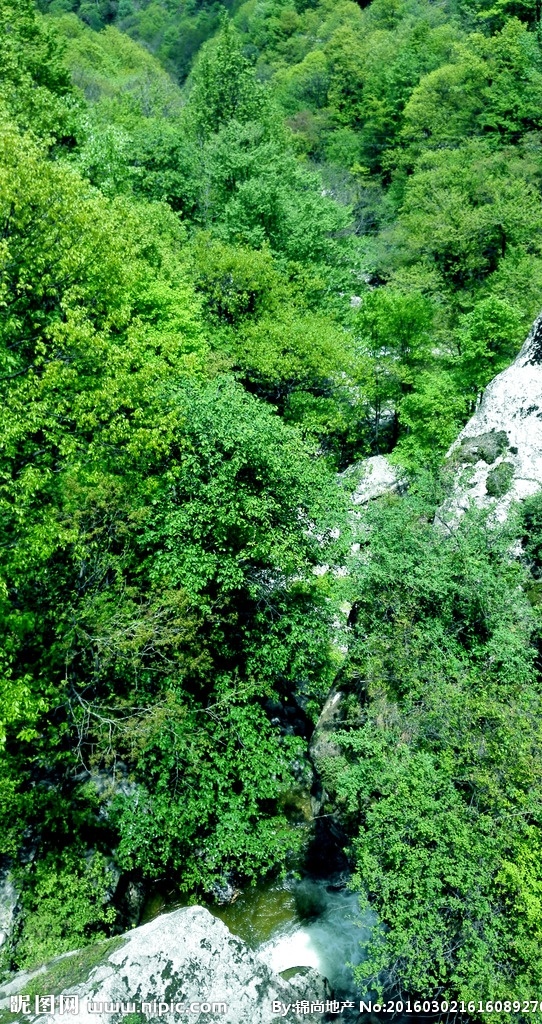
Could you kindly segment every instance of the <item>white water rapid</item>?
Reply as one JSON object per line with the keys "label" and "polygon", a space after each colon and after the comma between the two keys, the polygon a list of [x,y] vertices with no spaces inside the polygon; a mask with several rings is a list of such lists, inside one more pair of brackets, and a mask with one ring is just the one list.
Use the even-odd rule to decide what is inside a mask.
{"label": "white water rapid", "polygon": [[356,989],[351,968],[347,964],[360,964],[363,954],[362,945],[368,938],[375,921],[370,914],[361,915],[356,894],[343,889],[333,889],[324,882],[306,879],[299,883],[291,883],[291,890],[294,895],[297,913],[290,921],[284,922],[270,938],[258,947],[257,953],[277,973],[296,967],[313,967],[326,978],[335,992],[355,994]]}

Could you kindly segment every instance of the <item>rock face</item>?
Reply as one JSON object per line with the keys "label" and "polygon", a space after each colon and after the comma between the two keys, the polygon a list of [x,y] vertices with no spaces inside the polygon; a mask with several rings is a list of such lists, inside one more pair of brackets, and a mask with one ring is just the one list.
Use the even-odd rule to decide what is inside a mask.
{"label": "rock face", "polygon": [[[232,935],[224,924],[201,907],[191,907],[163,915],[125,935],[55,959],[33,974],[19,975],[0,989],[0,1008],[17,1012],[17,1000],[29,995],[29,1016],[20,1002],[19,1013],[35,1024],[63,1024],[71,1018],[81,1024],[118,1024],[122,1022],[156,1024],[180,1024],[190,1020],[218,1024],[267,1024],[278,1019],[290,1022],[300,1019],[293,1009],[297,1000],[319,1001],[329,995],[326,982],[313,970],[303,971],[287,981],[272,973],[268,966],[239,939]],[[49,1006],[43,1005],[35,1012],[35,995],[55,995],[55,1010],[49,1013]],[[78,998],[78,1016],[70,1016],[68,997]],[[272,1007],[276,1000],[292,1010],[281,1016]],[[308,1014],[302,1019],[312,1022],[323,1019],[321,1013]]]}
{"label": "rock face", "polygon": [[343,478],[352,477],[352,481],[355,485],[355,489],[352,494],[352,504],[357,505],[364,504],[373,499],[388,493],[400,491],[404,488],[404,482],[400,478],[397,468],[390,463],[386,457],[379,455],[365,459],[361,462],[350,467],[342,474]]}
{"label": "rock face", "polygon": [[478,507],[490,508],[498,521],[506,519],[512,501],[524,499],[542,489],[542,314],[534,323],[532,330],[514,363],[490,382],[478,408],[448,453],[449,465],[456,477],[453,492],[440,511],[438,518],[449,524],[457,520],[473,501]]}
{"label": "rock face", "polygon": [[341,756],[341,748],[334,739],[334,733],[341,727],[343,718],[343,695],[340,691],[332,690],[327,699],[314,730],[310,745],[310,755],[317,768],[321,768],[321,764],[325,758]]}
{"label": "rock face", "polygon": [[4,946],[9,939],[14,925],[18,906],[19,896],[8,871],[0,872],[0,947]]}
{"label": "rock face", "polygon": [[[336,839],[342,831],[340,820],[340,808],[336,794],[337,775],[345,765],[344,753],[336,738],[336,733],[344,726],[345,712],[345,695],[341,691],[333,689],[329,695],[314,730],[309,749],[310,756],[316,770],[318,783],[313,798],[313,812],[316,816],[325,807],[328,826]],[[343,834],[342,839],[347,839]]]}

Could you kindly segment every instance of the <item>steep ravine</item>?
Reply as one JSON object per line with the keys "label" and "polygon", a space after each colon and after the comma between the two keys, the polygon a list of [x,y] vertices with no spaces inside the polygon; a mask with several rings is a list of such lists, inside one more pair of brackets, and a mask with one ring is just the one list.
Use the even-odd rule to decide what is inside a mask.
{"label": "steep ravine", "polygon": [[[341,753],[333,737],[341,722],[342,694],[332,689],[313,734],[309,748],[315,776],[312,792],[312,812],[306,826],[311,835],[303,877],[263,883],[236,896],[222,906],[173,908],[156,901],[145,922],[127,934],[54,960],[33,975],[20,974],[0,988],[0,1021],[15,1019],[10,1012],[12,995],[29,994],[48,991],[76,994],[83,1008],[89,998],[103,1009],[81,1012],[78,1019],[81,1023],[116,1024],[129,1018],[121,1006],[164,998],[170,1005],[158,1012],[135,1010],[129,1023],[164,1021],[175,1024],[188,1018],[170,1004],[198,998],[211,1004],[226,1001],[227,1010],[205,1011],[202,1021],[230,1024],[264,1024],[278,1017],[271,1009],[275,999],[289,1005],[300,999],[319,1000],[334,995],[359,1000],[350,965],[361,962],[364,944],[374,925],[374,917],[360,912],[356,894],[348,890],[348,864],[341,850],[340,813],[329,785],[331,761]],[[498,520],[506,517],[512,504],[537,492],[542,486],[542,321],[539,317],[514,363],[488,385],[475,413],[450,450],[447,465],[452,476],[450,493],[437,518],[451,526],[472,502],[488,508]],[[397,475],[379,462],[367,459],[368,488],[358,485],[353,504],[371,500],[387,490],[401,490]],[[28,1014],[23,1018],[41,1024],[63,1024],[64,1014]],[[326,1019],[320,1013],[303,1015],[306,1021]],[[289,1011],[280,1018],[288,1022],[300,1019]],[[377,469],[383,480],[376,486]]]}

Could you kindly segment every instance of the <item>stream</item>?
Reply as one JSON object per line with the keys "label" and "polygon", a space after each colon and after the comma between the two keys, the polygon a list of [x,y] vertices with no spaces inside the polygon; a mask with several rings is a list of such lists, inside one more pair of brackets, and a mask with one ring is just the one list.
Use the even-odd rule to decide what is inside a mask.
{"label": "stream", "polygon": [[[375,918],[369,913],[360,913],[357,894],[334,883],[332,879],[307,876],[300,880],[289,879],[264,883],[246,890],[232,903],[221,906],[213,904],[207,906],[210,912],[224,922],[232,933],[241,937],[277,974],[301,967],[313,967],[328,980],[335,995],[354,998],[357,993],[350,964],[359,964],[362,959],[362,944],[368,940]],[[173,906],[155,897],[153,904],[148,904],[144,916],[148,920]]]}
{"label": "stream", "polygon": [[258,893],[249,897],[240,897],[234,904],[215,911],[233,932],[243,938],[274,971],[278,973],[302,966],[315,968],[321,975],[327,978],[334,993],[350,995],[356,991],[352,971],[346,964],[360,964],[362,957],[362,942],[367,941],[373,923],[371,917],[360,913],[357,895],[343,888],[338,889],[321,879],[306,878],[301,881],[293,881],[262,887]]}

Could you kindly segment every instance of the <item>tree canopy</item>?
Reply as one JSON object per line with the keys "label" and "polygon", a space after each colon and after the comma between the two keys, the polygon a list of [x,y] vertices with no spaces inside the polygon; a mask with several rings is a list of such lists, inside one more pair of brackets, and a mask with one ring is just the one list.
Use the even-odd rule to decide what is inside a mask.
{"label": "tree canopy", "polygon": [[[198,899],[301,867],[312,772],[308,742],[329,688],[340,685],[346,709],[338,756],[318,766],[341,821],[355,885],[379,918],[358,977],[372,991],[470,1001],[503,997],[505,1005],[539,997],[541,974],[540,500],[533,497],[501,527],[472,511],[454,533],[434,519],[448,483],[443,458],[492,378],[510,363],[542,301],[540,6],[517,0],[371,0],[234,0],[230,2],[142,0],[0,0],[0,811],[4,855],[21,893],[16,929],[2,951],[2,971],[25,967],[128,926],[122,886],[150,886],[167,874],[177,898]],[[388,454],[408,480],[409,493],[348,511],[352,462]]]}

